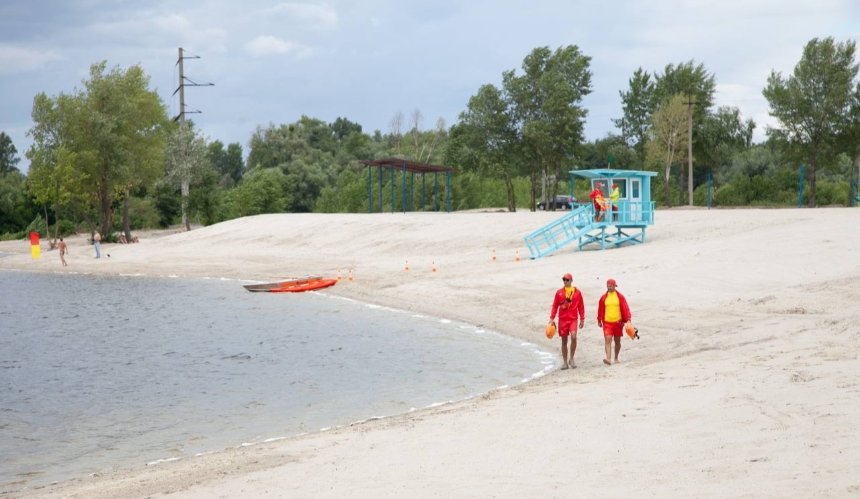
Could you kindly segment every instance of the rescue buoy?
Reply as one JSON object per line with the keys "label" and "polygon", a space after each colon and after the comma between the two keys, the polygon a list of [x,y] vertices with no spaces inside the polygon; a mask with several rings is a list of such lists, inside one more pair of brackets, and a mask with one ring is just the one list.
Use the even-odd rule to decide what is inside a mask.
{"label": "rescue buoy", "polygon": [[624,329],[626,334],[627,334],[630,339],[639,339],[638,330],[638,329],[633,326],[632,322],[628,321],[625,325]]}
{"label": "rescue buoy", "polygon": [[556,332],[556,328],[555,323],[551,321],[546,327],[545,330],[546,337],[549,339],[553,338]]}

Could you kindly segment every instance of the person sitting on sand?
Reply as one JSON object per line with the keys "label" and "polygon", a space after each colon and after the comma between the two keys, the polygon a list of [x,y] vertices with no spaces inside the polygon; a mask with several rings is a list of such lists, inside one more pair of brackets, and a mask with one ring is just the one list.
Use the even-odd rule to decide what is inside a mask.
{"label": "person sitting on sand", "polygon": [[[562,369],[575,368],[573,359],[577,344],[577,336],[578,328],[584,327],[584,302],[581,292],[572,285],[572,276],[569,272],[563,275],[563,287],[556,291],[551,309],[550,322],[553,322],[557,313],[559,318],[558,332],[562,342],[561,348],[563,363]],[[568,357],[568,337],[570,337],[570,348]],[[577,328],[577,317],[579,321]]]}
{"label": "person sitting on sand", "polygon": [[631,320],[632,316],[626,298],[620,293],[616,291],[616,280],[611,278],[606,282],[607,292],[598,301],[597,325],[603,329],[605,344],[605,357],[603,361],[606,365],[610,365],[613,339],[615,344],[614,359],[617,364],[621,346],[621,340],[624,324]]}

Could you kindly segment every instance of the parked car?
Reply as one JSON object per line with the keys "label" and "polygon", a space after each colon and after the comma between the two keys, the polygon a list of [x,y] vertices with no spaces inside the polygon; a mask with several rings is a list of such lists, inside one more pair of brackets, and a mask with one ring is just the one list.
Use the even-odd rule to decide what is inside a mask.
{"label": "parked car", "polygon": [[557,195],[550,202],[548,207],[546,201],[540,201],[536,207],[540,210],[571,210],[573,206],[576,201],[572,196],[566,195]]}

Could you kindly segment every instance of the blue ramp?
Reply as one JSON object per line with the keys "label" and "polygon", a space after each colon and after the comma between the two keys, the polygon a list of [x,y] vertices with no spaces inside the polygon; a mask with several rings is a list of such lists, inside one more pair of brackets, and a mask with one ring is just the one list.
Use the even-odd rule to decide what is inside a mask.
{"label": "blue ramp", "polygon": [[645,233],[647,225],[653,224],[654,202],[634,203],[621,201],[617,211],[608,211],[604,213],[604,219],[599,222],[594,221],[594,210],[592,205],[583,205],[558,219],[536,230],[525,237],[525,242],[530,254],[530,258],[535,259],[549,255],[575,242],[580,250],[592,244],[602,249],[618,247],[628,244],[639,244],[645,242]]}
{"label": "blue ramp", "polygon": [[585,205],[571,211],[559,219],[536,230],[524,238],[532,259],[539,258],[550,254],[564,247],[588,233],[590,229],[594,228],[593,216],[593,208],[589,205]]}

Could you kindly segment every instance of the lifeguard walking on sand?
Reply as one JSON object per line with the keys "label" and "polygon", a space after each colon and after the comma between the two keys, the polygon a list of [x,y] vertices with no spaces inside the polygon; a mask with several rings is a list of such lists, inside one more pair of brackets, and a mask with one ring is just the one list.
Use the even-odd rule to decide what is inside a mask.
{"label": "lifeguard walking on sand", "polygon": [[[563,287],[556,291],[551,309],[550,322],[558,315],[558,332],[562,342],[561,350],[563,363],[562,369],[574,368],[574,354],[576,349],[578,329],[584,327],[584,302],[581,292],[572,285],[572,276],[569,272],[563,275]],[[568,337],[570,341],[569,354],[568,356]]]}
{"label": "lifeguard walking on sand", "polygon": [[597,325],[603,329],[605,344],[605,355],[604,363],[610,365],[612,361],[611,353],[613,340],[615,345],[614,352],[614,360],[617,364],[621,346],[621,339],[625,323],[631,320],[631,313],[627,301],[623,295],[616,290],[616,280],[611,278],[607,282],[607,292],[598,301]]}

